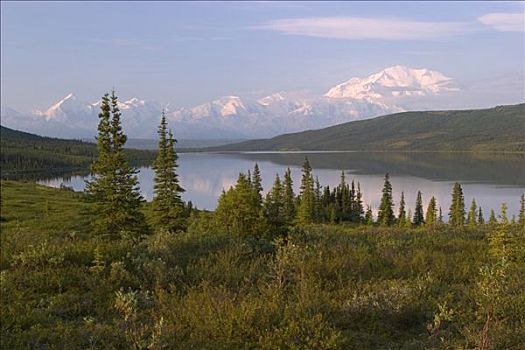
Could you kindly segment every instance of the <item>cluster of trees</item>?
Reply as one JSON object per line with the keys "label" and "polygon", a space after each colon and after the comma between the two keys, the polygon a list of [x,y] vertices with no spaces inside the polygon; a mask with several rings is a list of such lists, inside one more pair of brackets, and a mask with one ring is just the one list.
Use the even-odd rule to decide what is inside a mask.
{"label": "cluster of trees", "polygon": [[[371,225],[409,227],[426,225],[433,226],[444,223],[442,207],[438,207],[436,198],[432,195],[425,212],[421,192],[417,192],[414,212],[406,210],[405,195],[401,193],[398,215],[394,214],[394,202],[389,174],[385,175],[381,201],[378,210],[377,220],[374,220],[371,206],[367,205],[365,210],[363,203],[363,194],[359,183],[347,182],[343,171],[339,185],[333,188],[321,186],[318,179],[313,177],[309,161],[306,157],[302,169],[302,176],[299,195],[294,194],[290,168],[285,172],[283,182],[277,173],[273,186],[263,200],[260,172],[257,163],[252,173],[240,173],[236,185],[221,194],[216,212],[217,223],[230,232],[241,235],[260,235],[286,232],[294,224],[302,225],[316,223],[350,223]],[[474,198],[467,214],[465,208],[465,202],[462,186],[455,182],[452,192],[452,201],[448,215],[448,224],[453,227],[474,226],[485,224],[482,208],[478,207]],[[487,223],[491,225],[499,223],[507,224],[516,222],[525,227],[525,198],[522,194],[518,220],[514,217],[509,221],[507,214],[507,205],[503,202],[498,219],[492,209]]]}
{"label": "cluster of trees", "polygon": [[[282,180],[277,173],[273,186],[264,198],[260,170],[256,163],[252,173],[240,173],[236,185],[221,194],[215,214],[215,222],[225,231],[242,236],[272,236],[284,234],[293,226],[320,223],[345,223],[408,227],[425,225],[432,226],[444,223],[442,208],[438,207],[435,197],[431,197],[425,212],[421,192],[417,192],[414,213],[406,210],[404,192],[400,195],[398,215],[394,215],[394,202],[389,174],[385,175],[382,195],[376,221],[370,205],[364,207],[361,186],[353,181],[348,184],[343,171],[339,184],[333,188],[321,185],[318,178],[314,178],[309,161],[306,157],[302,167],[302,175],[299,194],[295,195],[290,168],[285,173]],[[96,233],[111,236],[128,236],[135,240],[152,231],[142,211],[143,198],[140,193],[135,169],[129,163],[124,154],[124,146],[127,139],[122,130],[117,98],[114,92],[103,96],[102,100],[97,142],[98,157],[91,167],[95,178],[88,182],[86,191],[93,204],[94,217],[93,224]],[[186,229],[189,216],[193,209],[191,203],[185,204],[180,197],[184,190],[179,183],[177,172],[177,155],[174,148],[176,143],[163,112],[158,130],[159,140],[159,149],[153,165],[155,172],[151,222],[155,230],[173,233]],[[482,210],[473,199],[467,215],[461,184],[455,183],[452,193],[452,203],[449,210],[448,223],[454,227],[461,227],[467,224],[472,227],[485,223]],[[507,208],[504,202],[498,220],[493,210],[490,214],[489,224],[517,222],[514,217],[511,222],[507,217]],[[518,223],[525,225],[525,199],[522,195]]]}
{"label": "cluster of trees", "polygon": [[[99,118],[97,144],[98,156],[91,169],[94,176],[92,180],[87,182],[86,193],[88,198],[93,204],[92,209],[94,218],[92,222],[93,228],[96,234],[112,237],[128,237],[135,241],[139,240],[151,230],[142,211],[142,206],[144,199],[141,195],[137,177],[137,170],[130,165],[124,154],[124,146],[128,137],[122,132],[121,115],[118,105],[118,99],[113,90],[112,95],[106,94],[102,97],[101,110]],[[179,184],[176,172],[177,164],[177,156],[174,149],[176,142],[171,131],[168,131],[166,119],[163,112],[158,132],[159,136],[159,149],[153,167],[155,171],[154,186],[155,195],[152,205],[153,211],[152,220],[156,229],[171,232],[184,229],[186,220],[191,209],[191,202],[187,208],[181,199],[181,194],[184,190]]]}

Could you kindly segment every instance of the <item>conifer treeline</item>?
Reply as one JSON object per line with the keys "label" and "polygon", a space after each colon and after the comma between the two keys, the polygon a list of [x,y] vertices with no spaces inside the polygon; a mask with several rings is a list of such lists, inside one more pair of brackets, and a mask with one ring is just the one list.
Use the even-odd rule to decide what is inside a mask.
{"label": "conifer treeline", "polygon": [[[264,199],[260,169],[256,163],[252,173],[240,173],[236,185],[223,192],[219,199],[214,218],[218,228],[242,236],[285,234],[291,227],[319,223],[344,223],[406,227],[443,224],[443,214],[434,197],[430,198],[425,215],[421,190],[417,192],[414,215],[405,208],[405,194],[401,193],[398,215],[394,215],[394,202],[389,174],[385,175],[381,199],[376,222],[370,204],[364,208],[362,190],[359,182],[347,182],[344,171],[341,175],[340,183],[333,188],[321,186],[318,178],[314,178],[309,160],[305,157],[299,194],[294,193],[291,172],[289,167],[281,179],[277,173],[273,186]],[[87,198],[93,202],[93,228],[96,233],[111,237],[125,236],[137,240],[151,231],[143,213],[143,200],[138,187],[137,170],[129,165],[123,149],[127,139],[122,130],[117,98],[114,92],[103,96],[99,118],[97,144],[98,158],[92,165],[93,179],[87,183]],[[154,230],[172,233],[185,230],[189,218],[193,210],[191,202],[185,204],[180,197],[184,190],[179,183],[177,173],[177,155],[174,148],[176,143],[163,112],[158,130],[159,138],[159,150],[153,167],[155,171],[154,184],[154,196],[151,206],[151,217]],[[464,195],[460,184],[455,182],[452,194],[452,202],[448,214],[450,226],[462,227],[467,223],[471,227],[485,223],[481,207],[473,200],[466,218]],[[498,220],[492,209],[488,224],[515,224],[517,219],[508,220],[507,207],[503,202]],[[521,195],[519,215],[517,221],[519,225],[525,226],[525,195]]]}
{"label": "conifer treeline", "polygon": [[[397,226],[406,228],[424,225],[430,227],[444,224],[442,209],[438,205],[435,197],[431,196],[425,213],[421,191],[417,192],[414,213],[406,211],[405,194],[401,193],[398,216],[394,216],[394,202],[389,173],[385,175],[381,201],[378,210],[377,220],[374,220],[371,206],[367,205],[365,210],[363,204],[363,194],[359,183],[347,182],[344,172],[341,173],[340,183],[332,189],[328,186],[322,187],[312,173],[312,167],[306,157],[302,169],[302,174],[299,195],[294,194],[290,168],[285,172],[283,181],[276,175],[273,186],[269,191],[265,199],[261,202],[261,180],[257,163],[253,173],[240,173],[237,184],[221,194],[216,212],[217,223],[230,232],[241,235],[261,235],[267,233],[284,233],[292,226],[319,223],[349,223],[370,225],[375,224],[382,226]],[[467,216],[463,191],[459,183],[455,183],[452,192],[452,203],[448,212],[449,224],[458,228],[467,225],[472,228],[485,223],[482,210],[473,199]],[[503,202],[498,221],[493,210],[488,224],[504,223],[502,224],[516,223],[515,219],[509,221],[506,214],[507,206]],[[522,194],[520,212],[517,222],[525,227],[525,196]]]}

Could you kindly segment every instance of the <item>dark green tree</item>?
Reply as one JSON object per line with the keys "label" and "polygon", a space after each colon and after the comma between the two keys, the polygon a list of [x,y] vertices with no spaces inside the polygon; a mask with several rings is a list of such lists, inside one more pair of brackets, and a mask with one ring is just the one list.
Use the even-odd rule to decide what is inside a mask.
{"label": "dark green tree", "polygon": [[309,162],[306,157],[302,169],[302,177],[300,189],[299,204],[297,212],[297,221],[300,225],[309,224],[314,222],[315,201],[314,188],[314,183],[312,175],[312,169]]}
{"label": "dark green tree", "polygon": [[[351,196],[351,206],[352,204],[351,213],[351,221],[356,223],[360,223],[363,221],[364,215],[364,210],[362,200],[362,194],[360,186],[360,183],[358,182],[356,191],[351,191],[356,194]],[[352,181],[352,189],[354,189],[354,181]]]}
{"label": "dark green tree", "polygon": [[366,225],[373,225],[374,221],[373,220],[373,215],[372,210],[370,205],[367,205],[367,207],[365,215],[364,221]]}
{"label": "dark green tree", "polygon": [[506,203],[502,203],[500,208],[499,221],[500,223],[505,225],[509,223],[508,217],[507,214],[507,205]]}
{"label": "dark green tree", "polygon": [[437,205],[436,200],[434,196],[432,196],[427,207],[426,215],[425,220],[426,225],[430,226],[434,226],[437,224],[438,220],[437,213],[438,215]]}
{"label": "dark green tree", "polygon": [[392,186],[389,180],[389,173],[385,173],[384,184],[382,192],[382,196],[378,213],[378,218],[377,222],[382,226],[389,226],[393,224],[395,219],[393,212]]}
{"label": "dark green tree", "polygon": [[271,234],[281,234],[285,233],[286,227],[286,221],[284,207],[284,193],[282,183],[278,174],[277,173],[272,189],[268,193],[265,200],[264,205],[264,209],[265,215],[269,230]]}
{"label": "dark green tree", "polygon": [[180,194],[185,190],[179,185],[178,176],[176,170],[178,166],[177,161],[178,157],[175,151],[175,147],[176,141],[171,132],[168,132],[166,118],[163,110],[158,131],[159,139],[159,147],[157,157],[153,165],[155,173],[154,182],[154,197],[152,203],[152,219],[156,228],[167,232],[174,233],[185,228],[187,214]]}
{"label": "dark green tree", "polygon": [[293,182],[290,168],[288,168],[284,174],[283,187],[283,203],[284,219],[287,226],[291,226],[295,221],[296,216],[295,195],[293,189]]}
{"label": "dark green tree", "polygon": [[477,205],[475,200],[473,197],[469,211],[467,215],[467,223],[470,228],[475,228],[477,225]]}
{"label": "dark green tree", "polygon": [[255,164],[253,174],[251,178],[251,188],[252,186],[254,200],[257,207],[261,208],[262,204],[262,190],[263,192],[262,181],[261,176],[258,164],[256,162]]}
{"label": "dark green tree", "polygon": [[478,216],[477,220],[479,225],[483,225],[485,222],[483,215],[483,214],[481,206],[478,209]]}
{"label": "dark green tree", "polygon": [[400,204],[399,205],[398,224],[400,227],[404,227],[406,223],[406,212],[405,205],[406,205],[404,197],[404,192],[401,192]]}
{"label": "dark green tree", "polygon": [[422,200],[422,196],[421,191],[418,191],[417,194],[415,208],[413,222],[414,225],[419,226],[425,223],[424,216]]}
{"label": "dark green tree", "polygon": [[491,209],[488,224],[493,226],[494,224],[495,226],[498,222],[496,218],[496,217],[495,213],[493,209]]}
{"label": "dark green tree", "polygon": [[138,187],[137,171],[129,165],[124,153],[124,148],[127,138],[122,129],[117,97],[113,91],[110,97],[107,93],[102,99],[98,130],[97,147],[99,153],[97,159],[92,166],[93,180],[87,182],[86,192],[89,200],[94,201],[93,210],[94,216],[92,222],[95,233],[112,237],[122,236],[130,238],[136,241],[149,231],[143,214],[140,209],[143,200]]}
{"label": "dark green tree", "polygon": [[465,220],[465,206],[463,192],[460,184],[456,182],[454,185],[452,195],[452,202],[450,207],[449,216],[449,224],[453,226],[460,227],[464,226]]}
{"label": "dark green tree", "polygon": [[444,224],[444,219],[442,211],[441,206],[439,207],[438,222],[440,224]]}

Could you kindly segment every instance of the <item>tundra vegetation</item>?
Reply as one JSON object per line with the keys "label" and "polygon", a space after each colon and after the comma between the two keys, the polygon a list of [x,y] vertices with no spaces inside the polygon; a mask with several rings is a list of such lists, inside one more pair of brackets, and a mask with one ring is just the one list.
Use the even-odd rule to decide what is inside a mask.
{"label": "tundra vegetation", "polygon": [[[155,163],[155,199],[146,203],[140,195],[135,171],[122,151],[126,138],[121,127],[116,95],[104,95],[100,116],[97,158],[92,166],[93,177],[85,193],[49,188],[29,182],[3,180],[1,184],[1,218],[0,299],[1,349],[420,349],[521,349],[525,343],[525,222],[525,198],[522,194],[518,218],[509,219],[505,202],[499,214],[491,212],[487,221],[473,199],[467,215],[461,184],[453,185],[451,208],[441,208],[432,195],[424,212],[423,193],[401,195],[399,205],[395,205],[388,173],[385,177],[382,198],[377,217],[363,200],[363,188],[342,173],[339,185],[334,188],[320,186],[307,159],[303,163],[300,192],[295,195],[290,171],[276,175],[273,186],[264,197],[259,167],[239,175],[236,185],[222,193],[215,212],[201,211],[182,201],[174,139],[163,116],[159,128],[159,149]],[[405,195],[416,195],[414,214],[406,207]]]}

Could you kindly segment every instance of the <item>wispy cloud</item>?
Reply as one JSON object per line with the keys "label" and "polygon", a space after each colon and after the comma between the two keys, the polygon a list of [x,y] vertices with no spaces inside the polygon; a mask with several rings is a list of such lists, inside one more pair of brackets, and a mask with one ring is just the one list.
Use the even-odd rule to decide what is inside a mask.
{"label": "wispy cloud", "polygon": [[344,39],[356,40],[363,39],[408,40],[423,40],[462,34],[476,30],[472,23],[462,22],[429,22],[417,21],[394,18],[374,18],[352,17],[318,17],[314,18],[296,18],[273,20],[256,27],[251,27],[251,29],[275,31],[290,35],[298,35],[325,38]]}
{"label": "wispy cloud", "polygon": [[491,26],[497,30],[505,32],[525,32],[525,13],[490,13],[482,16],[477,19],[482,23]]}

